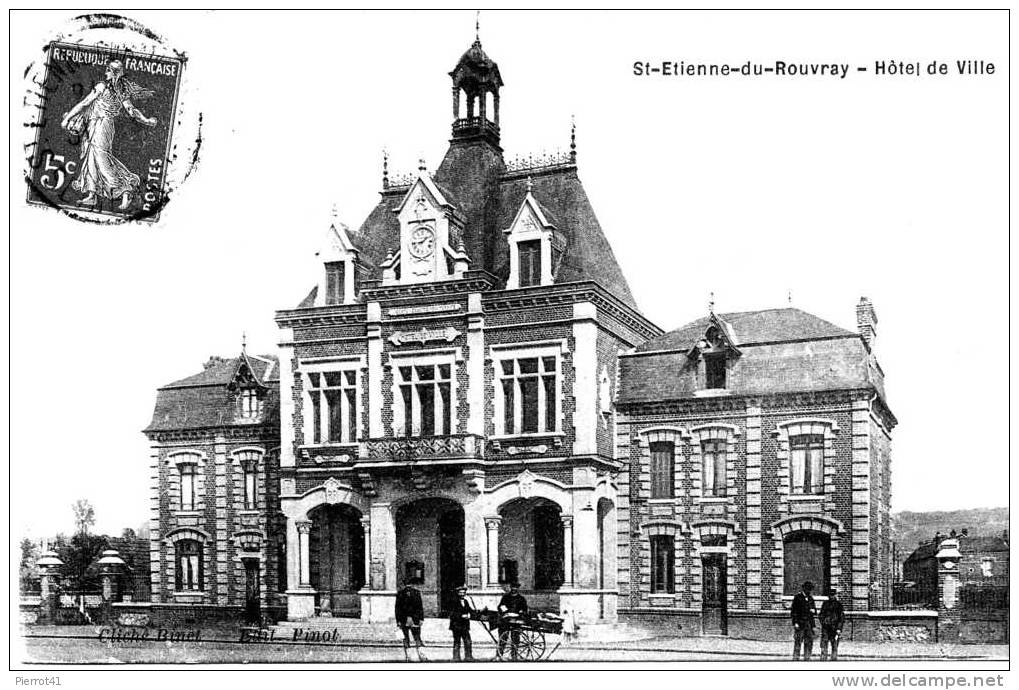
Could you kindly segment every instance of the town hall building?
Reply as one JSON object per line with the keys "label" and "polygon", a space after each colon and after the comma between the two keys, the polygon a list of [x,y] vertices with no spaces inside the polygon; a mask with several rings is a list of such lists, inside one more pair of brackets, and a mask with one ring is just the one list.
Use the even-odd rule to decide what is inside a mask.
{"label": "town hall building", "polygon": [[476,40],[452,70],[452,133],[440,166],[403,178],[383,177],[379,203],[356,231],[334,222],[325,236],[312,289],[300,304],[276,313],[280,345],[273,355],[211,359],[203,371],[159,389],[151,426],[153,481],[151,544],[153,601],[280,611],[291,620],[345,615],[372,621],[392,620],[396,591],[405,580],[419,581],[427,615],[441,615],[461,582],[479,605],[494,606],[507,583],[517,581],[532,609],[556,611],[568,604],[587,621],[670,615],[703,632],[727,632],[731,621],[784,610],[798,581],[839,587],[849,610],[880,609],[891,595],[889,434],[896,421],[885,403],[883,375],[873,353],[877,319],[869,302],[860,300],[856,333],[792,308],[737,314],[709,314],[667,334],[641,314],[580,182],[575,144],[561,157],[508,165],[500,145],[500,70]]}

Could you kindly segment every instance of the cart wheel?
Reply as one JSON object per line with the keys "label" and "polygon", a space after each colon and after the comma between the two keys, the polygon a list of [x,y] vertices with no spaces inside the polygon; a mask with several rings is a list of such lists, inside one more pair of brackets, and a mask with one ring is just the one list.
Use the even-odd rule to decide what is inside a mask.
{"label": "cart wheel", "polygon": [[534,661],[538,660],[543,656],[546,647],[543,633],[536,631],[521,631],[518,647],[518,652],[520,659],[528,661]]}

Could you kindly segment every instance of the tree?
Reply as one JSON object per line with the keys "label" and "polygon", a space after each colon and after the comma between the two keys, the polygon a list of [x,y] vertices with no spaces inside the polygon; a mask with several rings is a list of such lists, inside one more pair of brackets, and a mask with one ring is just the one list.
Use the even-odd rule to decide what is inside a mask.
{"label": "tree", "polygon": [[22,591],[36,591],[38,585],[40,580],[39,572],[36,563],[40,554],[37,544],[25,537],[20,543],[21,557],[19,572],[19,577]]}
{"label": "tree", "polygon": [[77,532],[80,534],[87,534],[89,530],[95,523],[95,512],[91,503],[86,499],[78,499],[72,506]]}

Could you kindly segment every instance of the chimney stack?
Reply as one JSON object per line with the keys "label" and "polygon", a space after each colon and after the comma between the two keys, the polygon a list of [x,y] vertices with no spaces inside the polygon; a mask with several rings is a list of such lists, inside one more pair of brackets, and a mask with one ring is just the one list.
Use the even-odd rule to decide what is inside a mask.
{"label": "chimney stack", "polygon": [[874,308],[869,299],[865,297],[861,297],[856,309],[858,330],[868,349],[872,349],[876,336],[876,325],[878,321]]}

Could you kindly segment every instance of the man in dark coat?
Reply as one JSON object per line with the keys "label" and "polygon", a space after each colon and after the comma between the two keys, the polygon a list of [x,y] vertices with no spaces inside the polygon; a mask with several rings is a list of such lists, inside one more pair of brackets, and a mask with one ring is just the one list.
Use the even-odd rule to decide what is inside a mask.
{"label": "man in dark coat", "polygon": [[838,600],[836,589],[830,588],[828,594],[828,599],[822,605],[819,615],[819,620],[821,628],[821,661],[829,659],[828,653],[829,645],[831,650],[830,660],[838,661],[838,647],[845,619],[843,604]]}
{"label": "man in dark coat", "polygon": [[395,604],[395,615],[397,624],[403,634],[403,643],[406,660],[410,660],[409,648],[411,635],[413,635],[419,660],[426,660],[421,648],[423,644],[421,637],[421,624],[424,617],[423,610],[423,605],[420,593],[416,588],[417,581],[408,580],[402,589],[398,591]]}
{"label": "man in dark coat", "polygon": [[453,661],[461,661],[461,641],[464,649],[464,660],[473,661],[472,650],[472,642],[470,631],[471,613],[475,610],[473,605],[467,597],[467,588],[463,584],[456,588],[457,597],[450,610],[450,622],[449,627],[453,636]]}
{"label": "man in dark coat", "polygon": [[501,599],[497,608],[501,615],[499,626],[499,646],[498,650],[500,657],[503,653],[507,639],[510,641],[512,661],[518,659],[518,648],[520,636],[520,628],[515,623],[522,614],[526,614],[528,610],[526,599],[519,592],[520,583],[514,582],[509,585],[509,590]]}
{"label": "man in dark coat", "polygon": [[810,661],[812,654],[815,624],[816,606],[812,596],[813,584],[809,581],[802,583],[802,591],[794,596],[791,607],[791,615],[794,631],[793,660],[799,660],[802,646],[804,660]]}

